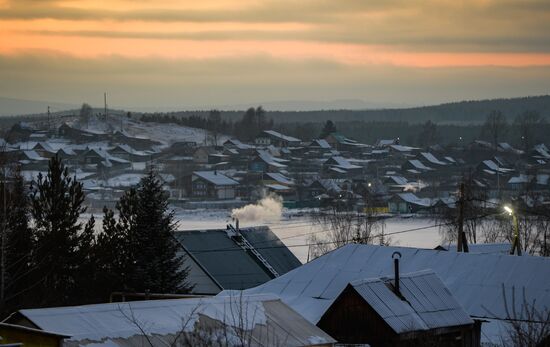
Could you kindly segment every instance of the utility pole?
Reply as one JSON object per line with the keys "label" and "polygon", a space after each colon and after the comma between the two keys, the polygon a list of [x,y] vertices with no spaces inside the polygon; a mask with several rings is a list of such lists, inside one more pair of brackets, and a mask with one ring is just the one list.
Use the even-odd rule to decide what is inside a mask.
{"label": "utility pole", "polygon": [[519,236],[519,224],[516,213],[512,212],[511,214],[512,216],[514,228],[514,237],[512,247],[510,254],[513,255],[517,250],[517,255],[520,256],[522,255],[521,244]]}
{"label": "utility pole", "polygon": [[106,92],[104,92],[104,118],[106,122],[107,120],[107,101]]}
{"label": "utility pole", "polygon": [[7,208],[6,185],[6,172],[5,167],[6,166],[2,165],[2,182],[3,204],[2,227],[0,257],[1,257],[0,262],[0,306],[3,310],[5,301],[5,296],[6,262],[6,247],[7,219]]}
{"label": "utility pole", "polygon": [[458,200],[459,205],[458,224],[457,247],[457,252],[468,252],[469,250],[466,236],[464,232],[464,215],[465,195],[465,191],[464,182],[461,182],[460,186],[459,195],[459,202]]}
{"label": "utility pole", "polygon": [[51,118],[50,120],[51,115],[50,110],[50,106],[47,106],[47,117],[48,127],[48,131],[52,130],[51,129]]}

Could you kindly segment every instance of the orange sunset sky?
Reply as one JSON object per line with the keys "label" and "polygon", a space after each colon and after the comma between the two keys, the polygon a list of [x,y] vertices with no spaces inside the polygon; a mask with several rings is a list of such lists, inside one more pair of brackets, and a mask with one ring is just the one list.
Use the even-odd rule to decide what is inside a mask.
{"label": "orange sunset sky", "polygon": [[546,0],[336,0],[212,0],[190,1],[162,0],[118,0],[98,1],[76,0],[0,0],[0,96],[4,97],[78,104],[84,102],[101,105],[104,90],[108,93],[111,105],[136,109],[190,109],[290,101],[326,102],[331,100],[356,99],[374,107],[404,105],[419,105],[458,100],[548,94],[550,89],[550,1]]}

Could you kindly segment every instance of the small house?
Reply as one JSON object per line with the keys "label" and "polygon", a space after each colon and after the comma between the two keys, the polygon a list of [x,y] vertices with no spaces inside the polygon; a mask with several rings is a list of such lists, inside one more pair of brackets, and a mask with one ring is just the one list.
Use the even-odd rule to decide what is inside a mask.
{"label": "small house", "polygon": [[399,193],[392,196],[388,202],[388,208],[390,213],[403,214],[412,213],[416,213],[420,211],[425,211],[431,208],[432,204],[431,199],[427,198],[421,198],[417,197],[414,193],[408,192],[403,193]]}
{"label": "small house", "polygon": [[474,322],[435,273],[431,269],[407,274],[353,281],[346,286],[323,315],[317,325],[341,343],[348,344],[366,344],[372,347],[385,346],[424,346],[428,345],[459,347],[480,347],[480,332],[481,322]]}
{"label": "small house", "polygon": [[195,171],[191,176],[191,196],[199,198],[221,199],[235,199],[235,189],[240,183],[217,171]]}

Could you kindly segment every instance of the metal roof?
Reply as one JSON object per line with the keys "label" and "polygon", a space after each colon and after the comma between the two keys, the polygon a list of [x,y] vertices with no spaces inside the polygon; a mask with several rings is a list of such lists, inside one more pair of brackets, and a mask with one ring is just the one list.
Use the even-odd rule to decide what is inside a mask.
{"label": "metal roof", "polygon": [[430,269],[435,272],[470,316],[492,319],[507,319],[503,298],[505,292],[510,306],[513,291],[516,296],[517,312],[523,312],[519,307],[523,301],[523,291],[528,302],[535,300],[541,308],[550,308],[550,259],[541,257],[522,257],[507,255],[461,253],[413,248],[350,244],[331,252],[262,285],[244,292],[251,293],[273,293],[278,295],[288,304],[309,320],[316,323],[343,289],[354,280],[392,275],[394,267],[390,257],[394,251],[399,251],[402,255],[400,266],[402,273]]}
{"label": "metal roof", "polygon": [[296,257],[272,231],[268,226],[260,226],[259,227],[240,229],[241,234],[248,240],[279,274],[284,274],[302,265],[300,261]]}
{"label": "metal roof", "polygon": [[431,269],[407,274],[401,274],[400,279],[400,292],[404,300],[395,294],[393,290],[393,278],[381,278],[355,281],[350,284],[394,331],[398,333],[472,324],[473,321],[451,294],[436,274]]}
{"label": "metal roof", "polygon": [[[135,346],[142,345],[163,346],[178,344],[176,338],[201,334],[206,336],[212,328],[211,319],[229,328],[221,332],[231,345],[267,346],[271,344],[285,346],[309,346],[316,345],[312,341],[325,345],[336,343],[334,339],[309,322],[272,295],[244,295],[242,296],[223,296],[199,298],[141,301],[25,310],[19,310],[21,314],[41,329],[60,331],[72,337],[64,341],[64,346]],[[211,337],[214,343],[218,335],[214,332]],[[247,334],[238,334],[242,329]],[[146,339],[144,333],[148,335]]]}
{"label": "metal roof", "polygon": [[230,178],[219,172],[215,171],[196,171],[192,173],[194,174],[193,175],[197,176],[215,185],[220,186],[238,185],[239,183],[236,181]]}
{"label": "metal roof", "polygon": [[272,278],[265,269],[248,254],[230,239],[227,235],[226,231],[222,229],[217,229],[213,230],[204,230],[182,231],[175,233],[175,236],[212,276],[217,280],[224,289],[242,289],[254,287],[268,281]]}

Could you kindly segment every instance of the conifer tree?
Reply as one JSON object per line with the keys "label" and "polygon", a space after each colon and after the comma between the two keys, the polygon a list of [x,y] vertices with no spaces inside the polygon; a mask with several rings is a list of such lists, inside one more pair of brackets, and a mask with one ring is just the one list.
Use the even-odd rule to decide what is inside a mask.
{"label": "conifer tree", "polygon": [[329,134],[334,133],[337,131],[335,124],[330,120],[327,120],[322,130],[320,135],[320,139],[323,139],[329,135]]}
{"label": "conifer tree", "polygon": [[22,304],[32,302],[32,281],[34,261],[32,251],[34,245],[33,234],[28,222],[30,215],[28,193],[23,179],[18,169],[16,169],[12,180],[13,184],[7,193],[7,217],[6,252],[6,258],[5,262],[6,270],[6,303],[8,308],[17,308]]}
{"label": "conifer tree", "polygon": [[[137,292],[145,292],[172,293],[189,291],[191,287],[187,281],[188,269],[183,266],[183,257],[178,254],[179,246],[172,233],[176,230],[173,211],[169,210],[167,196],[162,187],[162,183],[156,173],[152,169],[139,183],[136,187],[126,192],[121,198],[117,206],[119,217],[115,223],[113,211],[105,209],[103,231],[99,237],[99,241],[102,257],[101,263],[107,267],[106,276],[121,279],[118,290],[129,290]],[[117,247],[122,256],[115,254],[113,247]]]}
{"label": "conifer tree", "polygon": [[31,213],[34,220],[34,227],[36,242],[35,253],[37,261],[36,265],[38,277],[34,280],[41,285],[36,292],[41,305],[62,305],[74,302],[74,295],[77,290],[77,277],[82,261],[78,250],[82,247],[82,230],[83,224],[78,218],[87,210],[83,205],[85,197],[80,183],[70,176],[68,170],[56,155],[50,161],[46,176],[39,174],[36,185],[31,186]]}

